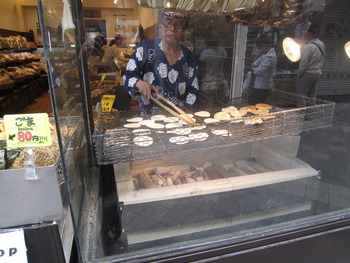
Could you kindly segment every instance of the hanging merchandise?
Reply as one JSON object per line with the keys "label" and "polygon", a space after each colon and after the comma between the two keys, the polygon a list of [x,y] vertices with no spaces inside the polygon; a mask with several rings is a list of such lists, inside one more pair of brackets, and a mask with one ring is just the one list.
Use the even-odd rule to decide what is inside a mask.
{"label": "hanging merchandise", "polygon": [[233,22],[248,25],[282,27],[286,26],[291,23],[297,21],[306,14],[316,14],[323,11],[323,6],[320,6],[317,0],[165,0],[161,1],[151,0],[135,0],[136,4],[144,7],[153,8],[164,8],[168,10],[179,12],[195,12],[202,13],[223,14],[231,17],[231,22]]}
{"label": "hanging merchandise", "polygon": [[70,41],[70,42],[74,43],[75,42],[74,38],[74,34],[75,26],[73,22],[71,11],[69,5],[68,0],[63,0],[63,11],[61,23],[62,25],[62,37],[64,42],[65,35],[67,36]]}

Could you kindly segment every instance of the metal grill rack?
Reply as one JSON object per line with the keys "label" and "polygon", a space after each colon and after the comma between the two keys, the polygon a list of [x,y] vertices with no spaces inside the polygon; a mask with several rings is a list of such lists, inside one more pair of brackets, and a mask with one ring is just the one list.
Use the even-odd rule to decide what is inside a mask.
{"label": "metal grill rack", "polygon": [[[269,113],[257,116],[263,121],[259,124],[247,124],[251,118],[256,117],[249,113],[242,118],[240,122],[228,120],[210,124],[203,124],[204,118],[196,117],[197,125],[184,125],[181,129],[191,129],[191,137],[195,137],[196,140],[184,138],[189,136],[184,130],[182,135],[178,128],[150,129],[150,131],[140,132],[133,132],[123,126],[128,118],[139,117],[150,119],[152,115],[159,114],[170,115],[161,109],[156,109],[149,112],[143,111],[130,111],[105,114],[99,113],[99,119],[94,132],[93,138],[98,164],[108,164],[125,162],[135,160],[149,159],[206,149],[222,147],[272,137],[287,135],[296,135],[305,130],[329,127],[332,123],[335,103],[318,99],[314,99],[273,89],[265,102],[273,106]],[[134,143],[134,139],[139,136],[147,136],[144,143],[153,142],[147,146],[140,146]],[[241,99],[232,101],[231,105],[238,107],[250,105]],[[222,106],[206,109],[213,115],[221,110]],[[178,144],[170,142],[177,139],[170,138],[184,135],[176,141],[187,140],[186,144]],[[192,113],[191,111],[184,109],[186,113]]]}

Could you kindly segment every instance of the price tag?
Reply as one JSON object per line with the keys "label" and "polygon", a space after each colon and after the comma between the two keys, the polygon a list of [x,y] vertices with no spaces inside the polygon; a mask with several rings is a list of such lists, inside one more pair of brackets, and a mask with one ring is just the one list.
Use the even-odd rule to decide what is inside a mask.
{"label": "price tag", "polygon": [[27,257],[27,251],[25,243],[24,234],[23,230],[20,230],[16,231],[1,233],[0,236],[0,263],[26,263],[28,262]]}
{"label": "price tag", "polygon": [[101,108],[102,106],[101,111],[104,112],[110,112],[112,108],[114,101],[116,97],[116,95],[103,95],[101,102]]}
{"label": "price tag", "polygon": [[106,77],[106,74],[104,73],[101,77],[102,82]]}
{"label": "price tag", "polygon": [[48,146],[52,145],[48,114],[44,113],[39,113],[37,114],[29,114],[7,115],[4,116],[4,121],[6,133],[7,147],[35,147]]}

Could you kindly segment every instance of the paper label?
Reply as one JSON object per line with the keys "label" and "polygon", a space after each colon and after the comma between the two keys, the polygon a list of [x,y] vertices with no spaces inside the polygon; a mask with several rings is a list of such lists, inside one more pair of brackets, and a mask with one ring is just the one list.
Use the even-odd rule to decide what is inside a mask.
{"label": "paper label", "polygon": [[20,230],[16,231],[1,233],[0,236],[0,263],[26,263],[28,262],[27,257],[27,251],[25,243],[24,234],[23,230]]}
{"label": "paper label", "polygon": [[6,134],[7,146],[10,147],[35,147],[48,146],[52,145],[48,114],[44,113],[39,113],[37,114],[29,114],[7,115],[4,116],[4,121]]}
{"label": "paper label", "polygon": [[116,95],[103,95],[101,102],[101,111],[104,112],[110,112],[112,108],[114,101],[116,97]]}

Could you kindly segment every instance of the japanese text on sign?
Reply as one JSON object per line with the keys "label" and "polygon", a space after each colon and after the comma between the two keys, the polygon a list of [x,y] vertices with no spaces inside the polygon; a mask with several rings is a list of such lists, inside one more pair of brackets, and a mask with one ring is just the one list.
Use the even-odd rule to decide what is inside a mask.
{"label": "japanese text on sign", "polygon": [[112,108],[114,101],[116,97],[115,95],[103,95],[101,103],[101,111],[104,112],[110,112]]}
{"label": "japanese text on sign", "polygon": [[7,146],[10,147],[31,147],[50,146],[52,143],[48,117],[47,113],[41,113],[37,114],[10,115],[4,115],[4,120],[6,132]]}

